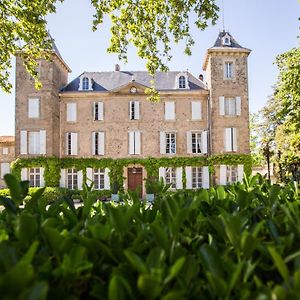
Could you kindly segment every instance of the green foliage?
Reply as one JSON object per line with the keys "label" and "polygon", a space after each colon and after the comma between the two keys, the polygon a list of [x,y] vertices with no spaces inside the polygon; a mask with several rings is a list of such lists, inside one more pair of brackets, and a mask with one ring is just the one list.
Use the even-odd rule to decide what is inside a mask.
{"label": "green foliage", "polygon": [[[197,1],[193,0],[185,1],[139,0],[111,0],[107,1],[91,0],[94,11],[93,30],[97,30],[105,15],[109,16],[111,20],[111,38],[108,52],[118,54],[120,59],[127,60],[127,49],[130,44],[136,47],[138,56],[146,60],[147,70],[155,77],[155,73],[158,69],[167,70],[167,61],[171,60],[170,45],[172,39],[177,43],[183,40],[186,46],[185,53],[190,56],[194,40],[190,33],[191,15],[195,15],[195,24],[199,29],[203,30],[208,26],[208,22],[215,24],[218,17],[217,13],[219,9],[214,0]],[[50,58],[49,52],[52,48],[52,42],[47,31],[46,16],[51,13],[55,13],[57,2],[63,2],[63,0],[33,0],[29,1],[17,0],[5,0],[0,2],[1,23],[0,38],[0,87],[7,92],[11,91],[12,86],[9,80],[9,71],[12,65],[12,56],[18,54],[23,58],[26,69],[35,80],[37,88],[41,86],[37,72],[38,60],[42,58]],[[159,97],[153,86],[148,91],[152,100],[157,101]]]}
{"label": "green foliage", "polygon": [[26,184],[17,182],[10,174],[4,177],[9,182],[11,198],[0,196],[0,202],[6,206],[0,213],[0,291],[2,299],[173,299],[206,299],[297,299],[300,291],[299,247],[300,239],[300,199],[299,186],[292,184],[284,186],[272,185],[260,176],[245,178],[244,182],[230,186],[194,191],[182,191],[171,194],[164,192],[158,193],[152,206],[140,201],[134,193],[122,195],[124,203],[120,204],[97,202],[87,187],[84,191],[82,207],[75,208],[68,199],[62,199],[46,206],[42,196],[45,190],[40,188],[32,194],[32,199],[21,209],[19,205],[26,197]]}
{"label": "green foliage", "polygon": [[[213,167],[222,164],[231,165],[244,164],[244,171],[247,175],[251,174],[252,161],[250,155],[244,154],[230,154],[226,155],[219,155],[208,157],[189,157],[157,158],[150,157],[148,158],[130,158],[113,160],[109,158],[100,159],[88,158],[63,158],[59,159],[54,157],[43,157],[24,159],[17,158],[12,164],[12,173],[20,180],[21,168],[40,167],[45,167],[44,178],[46,187],[58,187],[60,178],[60,169],[75,168],[78,170],[83,170],[84,182],[86,181],[86,168],[109,168],[110,170],[111,193],[123,192],[123,183],[124,179],[123,174],[123,168],[129,165],[140,165],[144,166],[147,172],[147,178],[155,182],[158,182],[158,171],[159,167],[167,167],[204,166],[210,166],[211,171],[213,171]],[[183,182],[185,187],[186,176],[184,168],[183,171]],[[150,187],[146,181],[147,191]]]}

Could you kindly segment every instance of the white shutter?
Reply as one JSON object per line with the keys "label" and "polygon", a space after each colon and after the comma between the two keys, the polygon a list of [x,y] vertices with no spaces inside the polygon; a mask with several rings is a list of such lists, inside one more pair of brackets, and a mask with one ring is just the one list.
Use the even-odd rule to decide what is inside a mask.
{"label": "white shutter", "polygon": [[208,136],[207,131],[202,131],[201,136],[201,145],[202,149],[201,149],[203,154],[207,154],[207,148],[208,140]]}
{"label": "white shutter", "polygon": [[28,99],[28,118],[39,118],[39,99],[35,99],[31,98],[32,99]]}
{"label": "white shutter", "polygon": [[40,144],[39,146],[40,150],[40,154],[46,154],[46,130],[40,130],[40,134],[39,132],[40,135],[39,140]]}
{"label": "white shutter", "polygon": [[105,150],[104,143],[104,132],[98,132],[98,154],[100,155],[104,155],[104,151],[105,153],[104,148]]}
{"label": "white shutter", "polygon": [[229,152],[232,151],[231,142],[231,128],[225,128],[225,138],[224,136],[225,144],[225,151]]}
{"label": "white shutter", "polygon": [[137,132],[134,132],[135,136],[135,140],[134,138],[135,144],[135,154],[141,154],[141,133],[139,131],[135,131]]}
{"label": "white shutter", "polygon": [[185,168],[186,174],[186,188],[188,189],[192,189],[192,167],[187,167]]}
{"label": "white shutter", "polygon": [[92,132],[92,155],[95,155],[96,151],[95,153],[95,141],[96,137],[95,139],[96,133],[97,132]]}
{"label": "white shutter", "polygon": [[192,103],[191,101],[192,107],[192,120],[201,120],[202,113],[201,110],[201,102],[199,101],[193,101]]}
{"label": "white shutter", "polygon": [[11,173],[10,172],[10,163],[4,162],[5,163],[1,163],[1,176],[0,178],[3,178],[5,174]]}
{"label": "white shutter", "polygon": [[165,119],[168,120],[174,120],[175,118],[175,102],[165,102]]}
{"label": "white shutter", "polygon": [[134,154],[134,138],[135,132],[131,131],[129,133],[129,154]]}
{"label": "white shutter", "polygon": [[44,169],[42,166],[40,169],[40,187],[44,187],[45,185],[44,173]]}
{"label": "white shutter", "polygon": [[165,132],[160,132],[160,154],[166,154],[166,139]]}
{"label": "white shutter", "polygon": [[182,167],[178,167],[177,169],[176,167],[176,189],[182,189],[183,185],[182,184]]}
{"label": "white shutter", "polygon": [[91,168],[87,168],[86,171],[86,176],[88,184],[90,184],[90,181],[89,180],[93,181],[93,169]]}
{"label": "white shutter", "polygon": [[71,133],[71,155],[77,155],[78,153],[78,134],[76,133]]}
{"label": "white shutter", "polygon": [[76,122],[77,120],[77,107],[76,103],[67,103],[67,122]]}
{"label": "white shutter", "polygon": [[98,102],[98,120],[103,120],[104,118],[104,107],[103,102]]}
{"label": "white shutter", "polygon": [[193,132],[189,131],[187,133],[187,153],[190,154],[192,153],[192,133]]}
{"label": "white shutter", "polygon": [[236,97],[236,113],[238,116],[241,115],[241,97]]}
{"label": "white shutter", "polygon": [[204,189],[208,189],[209,187],[209,168],[208,166],[204,166],[202,169],[202,186]]}
{"label": "white shutter", "polygon": [[232,128],[232,133],[233,149],[231,150],[236,151],[237,151],[237,130],[236,128]]}
{"label": "white shutter", "polygon": [[83,188],[83,171],[81,170],[77,172],[77,188],[80,190],[84,189]]}
{"label": "white shutter", "polygon": [[135,119],[138,119],[136,120],[140,119],[140,105],[139,101],[135,101],[134,104],[134,109]]}
{"label": "white shutter", "polygon": [[7,155],[9,153],[9,149],[7,147],[3,147],[5,148],[2,148],[2,153],[3,155]]}
{"label": "white shutter", "polygon": [[110,188],[110,179],[109,174],[110,170],[107,168],[105,168],[104,179],[104,188],[105,190],[109,190]]}
{"label": "white shutter", "polygon": [[20,133],[20,154],[27,154],[27,131],[23,130],[21,130]]}
{"label": "white shutter", "polygon": [[159,180],[161,180],[161,177],[165,183],[165,168],[164,167],[160,167],[159,170]]}
{"label": "white shutter", "polygon": [[40,132],[29,132],[29,154],[40,154]]}
{"label": "white shutter", "polygon": [[27,168],[22,168],[21,171],[21,180],[23,181],[28,180],[28,173]]}
{"label": "white shutter", "polygon": [[220,173],[219,184],[221,185],[225,185],[227,184],[226,179],[226,165],[220,165]]}
{"label": "white shutter", "polygon": [[225,115],[225,98],[226,97],[222,96],[220,97],[219,98],[219,107],[220,115]]}
{"label": "white shutter", "polygon": [[244,167],[243,165],[238,165],[238,180],[239,182],[243,182]]}
{"label": "white shutter", "polygon": [[66,169],[61,169],[60,176],[60,182],[59,186],[62,187],[66,187]]}

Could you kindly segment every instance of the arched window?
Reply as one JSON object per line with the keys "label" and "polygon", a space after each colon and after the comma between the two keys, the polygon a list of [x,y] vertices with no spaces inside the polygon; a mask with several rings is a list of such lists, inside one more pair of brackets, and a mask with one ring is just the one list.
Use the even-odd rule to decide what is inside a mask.
{"label": "arched window", "polygon": [[179,88],[186,88],[186,80],[185,76],[180,76],[179,79]]}
{"label": "arched window", "polygon": [[82,80],[82,90],[89,90],[89,79],[86,77],[85,76]]}

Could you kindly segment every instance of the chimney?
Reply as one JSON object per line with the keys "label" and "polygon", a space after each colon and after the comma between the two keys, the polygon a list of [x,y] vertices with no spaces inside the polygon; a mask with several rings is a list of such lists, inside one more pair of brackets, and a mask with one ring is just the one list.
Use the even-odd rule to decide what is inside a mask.
{"label": "chimney", "polygon": [[115,67],[115,71],[120,71],[120,68],[119,64],[116,64]]}
{"label": "chimney", "polygon": [[204,77],[203,78],[203,74],[200,74],[199,76],[199,80],[203,81]]}

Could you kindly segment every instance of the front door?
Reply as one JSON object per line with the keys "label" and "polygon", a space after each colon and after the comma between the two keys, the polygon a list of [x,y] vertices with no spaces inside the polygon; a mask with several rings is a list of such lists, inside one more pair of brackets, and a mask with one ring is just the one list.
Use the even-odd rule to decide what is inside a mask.
{"label": "front door", "polygon": [[129,168],[127,169],[128,173],[127,175],[128,181],[128,190],[135,191],[138,193],[139,197],[142,197],[142,187],[143,183],[142,172],[142,168]]}

